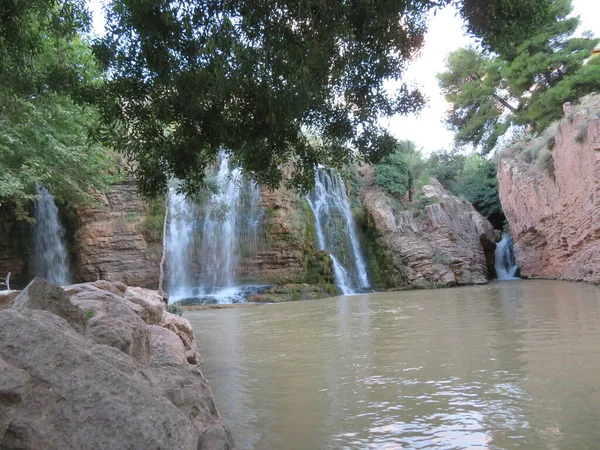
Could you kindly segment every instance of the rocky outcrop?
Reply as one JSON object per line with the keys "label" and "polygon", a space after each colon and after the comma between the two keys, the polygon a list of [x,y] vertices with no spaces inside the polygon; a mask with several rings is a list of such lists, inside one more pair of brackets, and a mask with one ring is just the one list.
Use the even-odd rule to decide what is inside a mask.
{"label": "rocky outcrop", "polygon": [[143,230],[148,213],[148,204],[137,195],[134,180],[126,179],[123,183],[113,186],[112,190],[100,198],[103,207],[82,207],[77,210],[78,221],[77,234],[75,238],[75,263],[76,279],[83,281],[92,281],[102,279],[122,282],[128,285],[149,288],[158,288],[160,258],[162,254],[162,244],[160,236],[153,236]]}
{"label": "rocky outcrop", "polygon": [[270,284],[303,283],[333,283],[334,278],[331,259],[328,253],[317,249],[313,214],[306,200],[295,191],[283,185],[275,190],[261,189],[261,196],[264,213],[263,220],[264,239],[255,256],[242,262],[237,274],[238,280]]}
{"label": "rocky outcrop", "polygon": [[251,296],[247,299],[249,302],[264,303],[277,303],[290,301],[319,299],[337,296],[342,294],[341,290],[336,286],[332,284],[288,284],[284,285],[271,287],[260,293]]}
{"label": "rocky outcrop", "polygon": [[360,198],[380,247],[385,261],[379,261],[380,269],[388,271],[386,287],[411,287],[415,288],[486,283],[489,278],[496,238],[496,234],[490,223],[474,209],[468,201],[457,198],[444,189],[440,183],[433,179],[423,188],[418,200],[412,205],[403,206],[386,195],[373,181],[373,167],[366,166],[358,170],[363,182]]}
{"label": "rocky outcrop", "polygon": [[498,175],[500,199],[509,224],[514,244],[516,260],[522,275],[530,277],[545,277],[600,282],[600,97],[586,99],[582,105],[568,112],[567,117],[551,128],[541,137],[533,141],[521,143],[502,153],[498,164]]}
{"label": "rocky outcrop", "polygon": [[64,290],[41,279],[37,278],[4,309],[0,310],[0,448],[5,449],[207,449],[222,450],[235,448],[230,432],[223,426],[208,385],[196,363],[199,359],[190,324],[184,319],[167,313],[163,305],[160,324],[156,324],[156,298],[151,291],[133,290],[119,283],[100,282],[70,286]]}

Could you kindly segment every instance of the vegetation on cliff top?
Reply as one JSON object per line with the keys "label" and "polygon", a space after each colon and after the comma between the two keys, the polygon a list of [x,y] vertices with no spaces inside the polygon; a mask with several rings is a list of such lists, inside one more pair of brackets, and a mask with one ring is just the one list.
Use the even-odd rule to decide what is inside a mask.
{"label": "vegetation on cliff top", "polygon": [[600,40],[587,33],[580,37],[574,37],[574,33],[579,25],[579,18],[570,16],[572,9],[571,0],[554,0],[549,6],[547,14],[554,19],[540,27],[532,28],[533,32],[517,45],[491,53],[486,53],[474,48],[464,48],[450,54],[447,61],[447,71],[438,75],[440,86],[447,100],[452,106],[447,118],[448,126],[455,131],[455,140],[458,145],[472,145],[487,153],[495,147],[501,137],[514,127],[522,127],[530,133],[540,132],[553,121],[561,117],[563,102],[573,102],[585,94],[600,90],[600,60],[591,60],[589,64],[584,63]]}
{"label": "vegetation on cliff top", "polygon": [[85,87],[101,83],[100,73],[87,42],[78,34],[87,27],[85,11],[61,8],[54,2],[26,2],[3,2],[0,6],[0,65],[3,69],[0,73],[0,202],[8,202],[16,206],[16,214],[21,218],[28,217],[27,204],[35,199],[34,184],[39,183],[47,187],[58,200],[84,203],[93,200],[89,190],[103,190],[115,177],[115,155],[88,139],[91,124],[100,119],[95,108],[76,103]]}
{"label": "vegetation on cliff top", "polygon": [[498,229],[502,228],[505,218],[500,204],[496,174],[496,166],[493,160],[488,159],[478,154],[465,155],[457,151],[441,151],[432,153],[429,157],[424,157],[416,148],[415,143],[408,141],[400,141],[392,154],[374,167],[374,181],[386,192],[399,202],[407,202],[415,200],[419,200],[418,191],[432,177],[436,179],[453,194],[467,200]]}

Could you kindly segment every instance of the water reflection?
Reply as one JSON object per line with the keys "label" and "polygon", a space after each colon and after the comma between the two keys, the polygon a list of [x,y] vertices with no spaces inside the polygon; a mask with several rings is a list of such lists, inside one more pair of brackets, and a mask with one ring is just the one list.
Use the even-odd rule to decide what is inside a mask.
{"label": "water reflection", "polygon": [[240,448],[274,449],[331,448],[396,448],[477,449],[520,448],[573,449],[597,448],[600,437],[600,335],[600,288],[588,285],[549,281],[497,282],[486,286],[368,295],[250,308],[189,313],[205,363],[204,371],[211,384],[220,410],[237,439]]}

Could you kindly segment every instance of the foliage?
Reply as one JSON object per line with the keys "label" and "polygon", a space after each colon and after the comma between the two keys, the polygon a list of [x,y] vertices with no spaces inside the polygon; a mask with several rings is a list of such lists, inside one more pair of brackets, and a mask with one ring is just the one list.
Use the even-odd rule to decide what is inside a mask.
{"label": "foliage", "polygon": [[476,210],[489,220],[495,228],[500,229],[505,219],[499,199],[497,175],[495,162],[476,153],[467,156],[456,151],[448,152],[439,151],[432,154],[428,159],[426,165],[428,174],[436,179],[447,189],[455,195],[466,199],[473,204]]}
{"label": "foliage", "polygon": [[498,181],[496,177],[496,166],[493,160],[487,159],[477,154],[472,154],[465,158],[463,168],[459,175],[452,192],[456,195],[465,197],[475,208],[478,211],[498,228],[504,221],[504,216],[499,198],[498,187]]}
{"label": "foliage", "polygon": [[145,218],[141,225],[148,241],[161,242],[162,240],[165,216],[166,212],[165,200],[161,198],[156,198],[149,201]]}
{"label": "foliage", "polygon": [[167,312],[180,316],[184,315],[183,314],[183,310],[180,302],[176,302],[167,305]]}
{"label": "foliage", "polygon": [[26,98],[9,91],[0,89],[0,122],[3,126],[0,130],[0,201],[7,201],[17,205],[17,215],[23,218],[27,216],[26,209],[27,203],[35,199],[34,187],[35,183],[43,184],[60,201],[71,201],[77,203],[88,203],[94,200],[88,189],[104,190],[108,184],[117,178],[117,174],[112,171],[115,163],[114,156],[98,145],[89,143],[86,136],[87,127],[97,116],[92,108],[75,105],[70,99],[62,95],[49,93],[40,95],[34,98]]}
{"label": "foliage", "polygon": [[452,106],[447,118],[448,125],[456,132],[455,139],[457,144],[479,146],[485,154],[493,149],[501,137],[513,126],[527,126],[530,131],[540,131],[562,115],[561,105],[567,101],[574,101],[587,93],[600,90],[600,62],[592,60],[589,65],[582,65],[599,40],[586,36],[581,38],[572,36],[579,23],[577,18],[569,17],[572,8],[570,0],[554,0],[547,10],[547,16],[550,20],[517,45],[504,48],[497,54],[485,54],[472,47],[458,50],[449,55],[447,62],[447,71],[438,75],[439,84],[447,100]]}
{"label": "foliage", "polygon": [[27,218],[27,203],[35,199],[34,183],[44,184],[59,201],[70,201],[76,203],[88,203],[94,200],[90,190],[102,190],[115,179],[115,155],[88,141],[88,130],[100,118],[93,107],[76,104],[73,99],[78,99],[87,88],[100,83],[100,74],[90,49],[77,33],[86,29],[88,22],[83,1],[62,2],[51,0],[3,1],[0,6],[0,64],[3,69],[0,73],[0,201],[16,205],[16,214],[21,218]]}
{"label": "foliage", "polygon": [[[250,0],[226,2],[189,0],[151,0],[141,1],[112,0],[108,5],[107,34],[94,48],[108,75],[107,82],[94,96],[102,111],[103,126],[98,134],[104,141],[139,162],[137,172],[140,191],[149,196],[165,192],[168,178],[180,178],[187,193],[200,191],[205,173],[222,147],[228,149],[236,163],[263,185],[274,187],[282,180],[281,166],[291,161],[295,162],[290,184],[306,188],[314,183],[314,170],[319,163],[339,168],[358,157],[373,163],[392,151],[394,140],[379,124],[380,117],[415,112],[423,105],[423,97],[415,88],[402,84],[397,93],[389,94],[384,85],[387,80],[400,80],[406,65],[422,45],[428,11],[453,3],[467,21],[470,32],[482,38],[483,45],[491,48],[521,36],[523,28],[539,22],[539,9],[549,0],[486,0],[479,2],[444,0],[437,2],[408,1],[268,0]],[[323,137],[321,143],[310,142],[307,132]]]}
{"label": "foliage", "polygon": [[0,72],[0,85],[4,88],[10,87],[16,92],[32,95],[49,91],[67,93],[73,93],[89,81],[90,69],[95,67],[91,62],[90,52],[81,51],[80,33],[89,30],[90,20],[85,4],[85,0],[10,0],[0,2]]}
{"label": "foliage", "polygon": [[398,199],[402,199],[407,192],[412,188],[413,176],[407,160],[416,153],[416,148],[413,142],[409,141],[400,141],[397,145],[393,152],[379,163],[375,165],[374,172],[374,181],[384,190]]}

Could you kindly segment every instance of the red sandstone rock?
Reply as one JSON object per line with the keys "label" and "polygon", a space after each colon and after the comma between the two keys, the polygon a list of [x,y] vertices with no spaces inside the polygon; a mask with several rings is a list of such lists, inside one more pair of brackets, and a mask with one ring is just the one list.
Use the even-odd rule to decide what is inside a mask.
{"label": "red sandstone rock", "polygon": [[373,167],[362,167],[359,172],[365,183],[360,194],[362,203],[371,217],[375,228],[381,236],[384,244],[394,255],[394,268],[397,275],[396,284],[414,287],[447,286],[462,284],[482,284],[488,281],[488,268],[495,246],[495,232],[490,223],[476,211],[468,201],[462,201],[445,190],[440,183],[432,179],[429,185],[423,186],[423,195],[433,203],[424,207],[424,211],[419,216],[410,210],[395,211],[391,200],[373,181]]}
{"label": "red sandstone rock", "polygon": [[[498,176],[501,202],[510,227],[514,242],[516,259],[523,275],[531,277],[545,277],[600,282],[600,118],[598,114],[600,98],[596,98],[595,104],[591,102],[570,117],[562,120],[557,127],[552,153],[554,165],[554,178],[535,164],[528,164],[509,152],[505,152],[498,163]],[[532,142],[528,146],[539,145],[539,142]]]}
{"label": "red sandstone rock", "polygon": [[158,287],[160,257],[162,253],[162,243],[148,241],[142,232],[141,225],[146,215],[146,203],[137,195],[134,180],[128,180],[116,186],[102,199],[105,206],[101,208],[80,208],[77,212],[79,220],[75,252],[75,266],[77,278],[84,281],[93,281],[102,279],[122,282],[128,285],[154,288]]}

